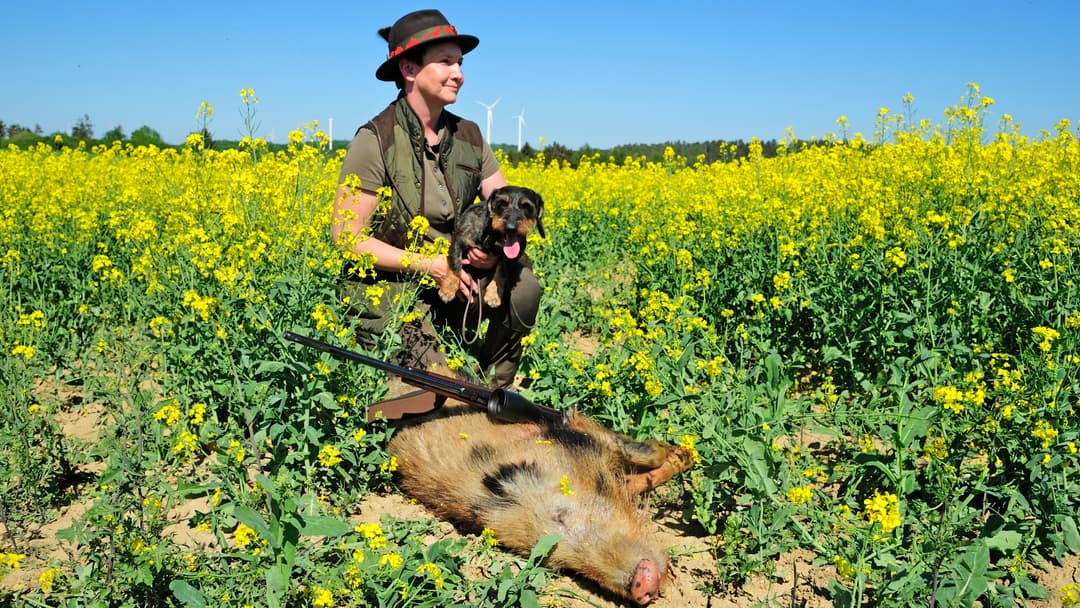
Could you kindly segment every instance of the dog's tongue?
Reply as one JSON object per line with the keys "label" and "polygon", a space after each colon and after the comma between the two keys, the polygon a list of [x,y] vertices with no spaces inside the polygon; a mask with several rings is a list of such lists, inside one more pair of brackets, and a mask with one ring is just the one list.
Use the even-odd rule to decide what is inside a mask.
{"label": "dog's tongue", "polygon": [[519,257],[521,253],[523,242],[522,244],[523,238],[519,235],[515,234],[507,236],[503,246],[503,253],[506,259],[515,259]]}

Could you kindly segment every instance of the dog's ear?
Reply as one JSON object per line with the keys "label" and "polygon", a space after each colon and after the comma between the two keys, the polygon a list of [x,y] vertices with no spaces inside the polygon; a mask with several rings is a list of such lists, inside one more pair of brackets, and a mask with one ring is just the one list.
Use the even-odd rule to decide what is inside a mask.
{"label": "dog's ear", "polygon": [[483,202],[485,209],[485,214],[490,215],[492,211],[492,207],[496,197],[503,188],[495,188]]}
{"label": "dog's ear", "polygon": [[537,216],[537,229],[539,234],[542,238],[546,238],[542,220],[544,209],[544,203],[542,197],[536,192]]}

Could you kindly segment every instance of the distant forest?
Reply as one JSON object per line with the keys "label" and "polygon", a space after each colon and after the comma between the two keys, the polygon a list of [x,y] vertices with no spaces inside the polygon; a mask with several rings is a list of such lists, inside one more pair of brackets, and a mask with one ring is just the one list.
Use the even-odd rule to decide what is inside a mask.
{"label": "distant forest", "polygon": [[[659,143],[638,143],[624,144],[604,149],[591,147],[587,145],[575,150],[555,142],[547,145],[541,150],[533,149],[527,142],[519,152],[516,146],[495,144],[493,148],[502,150],[511,162],[518,162],[535,157],[539,151],[543,151],[546,161],[556,160],[565,161],[575,168],[581,158],[599,154],[601,161],[612,158],[619,163],[627,157],[638,158],[644,157],[647,162],[662,162],[665,149],[670,146],[677,155],[695,162],[700,156],[706,164],[719,161],[728,162],[748,156],[750,143],[742,140],[730,141],[712,140],[699,142],[671,141]],[[763,157],[776,157],[778,146],[776,139],[761,142]],[[809,146],[820,142],[799,142]]]}
{"label": "distant forest", "polygon": [[[519,152],[516,146],[505,144],[494,144],[493,148],[502,150],[510,161],[514,163],[533,158],[541,151],[547,161],[560,160],[576,167],[581,158],[599,154],[602,161],[612,158],[620,162],[627,157],[638,158],[644,157],[647,162],[661,162],[666,147],[671,147],[676,154],[695,162],[700,156],[705,163],[726,162],[747,157],[750,143],[742,140],[711,140],[698,142],[672,141],[657,143],[628,143],[605,149],[584,146],[575,150],[554,141],[539,150],[526,143]],[[45,135],[39,125],[32,128],[17,124],[8,124],[0,119],[0,148],[12,144],[25,148],[41,142],[57,148],[76,146],[82,140],[89,146],[101,144],[110,145],[116,141],[138,145],[155,145],[159,147],[179,147],[183,144],[165,143],[157,131],[148,126],[142,126],[128,134],[118,125],[97,138],[88,114],[76,121],[69,133],[56,132]],[[222,150],[237,147],[238,141],[213,138],[213,134],[204,130],[202,134],[208,148]],[[776,140],[761,141],[763,157],[776,156],[779,145]],[[335,151],[346,148],[350,140],[335,140],[331,148]],[[825,141],[798,141],[795,149],[805,146],[824,145]],[[270,151],[284,149],[287,144],[268,144]]]}

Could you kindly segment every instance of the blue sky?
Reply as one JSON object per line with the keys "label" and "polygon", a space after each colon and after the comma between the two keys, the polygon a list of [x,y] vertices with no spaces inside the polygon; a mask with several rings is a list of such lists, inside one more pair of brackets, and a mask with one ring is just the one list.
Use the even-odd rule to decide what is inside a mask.
{"label": "blue sky", "polygon": [[850,131],[870,135],[879,107],[901,112],[903,95],[913,95],[915,117],[941,122],[945,108],[959,102],[971,81],[994,101],[992,120],[1009,113],[1033,137],[1063,118],[1080,121],[1080,47],[1069,40],[1080,19],[1080,2],[1036,0],[966,2],[911,1],[669,2],[465,1],[428,3],[357,0],[292,2],[77,1],[7,0],[0,46],[4,67],[0,90],[0,121],[66,133],[86,113],[99,136],[118,124],[129,134],[143,124],[153,127],[169,142],[178,143],[196,126],[195,114],[203,100],[215,107],[211,131],[217,138],[238,139],[242,130],[240,90],[251,87],[258,98],[259,135],[280,143],[292,129],[316,120],[337,139],[345,139],[394,97],[394,86],[373,78],[388,49],[375,32],[414,8],[440,8],[461,32],[479,36],[481,45],[465,59],[466,83],[452,111],[486,126],[486,105],[500,99],[492,113],[492,141],[517,144],[519,115],[524,109],[523,139],[536,147],[540,138],[572,147],[724,139],[783,139],[789,126],[798,137],[809,138],[837,131],[836,119],[846,115]]}

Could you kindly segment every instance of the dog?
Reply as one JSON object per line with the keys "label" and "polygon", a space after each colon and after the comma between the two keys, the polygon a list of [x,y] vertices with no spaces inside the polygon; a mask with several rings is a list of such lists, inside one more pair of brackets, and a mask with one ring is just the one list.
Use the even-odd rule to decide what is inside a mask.
{"label": "dog", "polygon": [[460,214],[453,232],[448,257],[449,272],[440,283],[439,294],[444,303],[451,301],[458,292],[462,271],[462,261],[469,248],[479,248],[487,252],[499,254],[494,277],[485,290],[483,302],[494,308],[500,307],[509,279],[515,276],[510,266],[521,263],[527,236],[535,226],[541,237],[545,237],[542,221],[544,203],[541,196],[531,189],[513,186],[505,186],[494,191],[483,204],[472,205]]}

